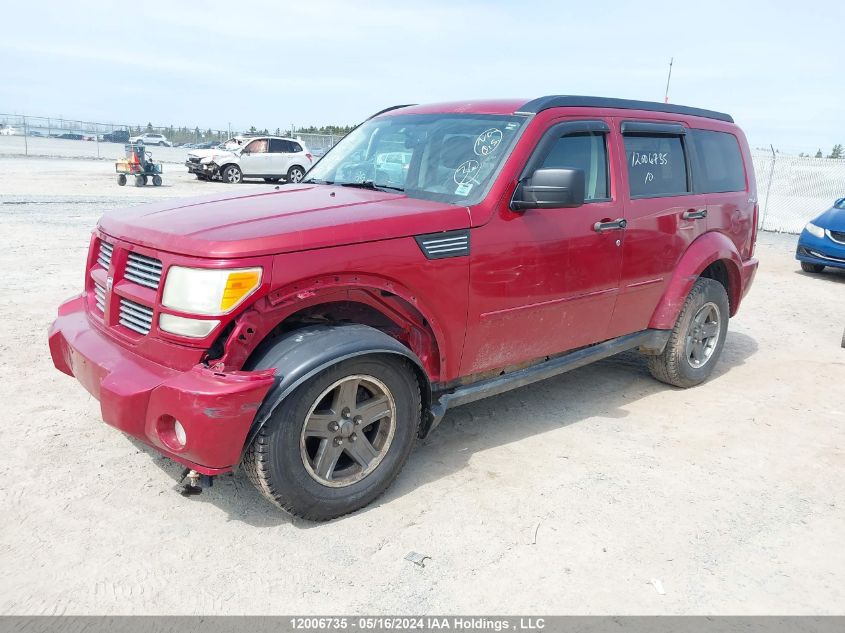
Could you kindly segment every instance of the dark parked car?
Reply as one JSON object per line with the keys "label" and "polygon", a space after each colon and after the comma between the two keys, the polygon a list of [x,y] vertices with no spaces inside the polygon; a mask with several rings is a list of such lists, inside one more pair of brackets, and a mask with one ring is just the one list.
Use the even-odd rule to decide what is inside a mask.
{"label": "dark parked car", "polygon": [[819,273],[823,271],[826,266],[845,269],[845,198],[839,198],[832,207],[807,224],[800,236],[796,253],[796,257],[801,263],[802,269],[806,272]]}
{"label": "dark parked car", "polygon": [[128,143],[130,135],[128,130],[114,130],[113,132],[102,134],[102,140],[105,142],[124,143]]}

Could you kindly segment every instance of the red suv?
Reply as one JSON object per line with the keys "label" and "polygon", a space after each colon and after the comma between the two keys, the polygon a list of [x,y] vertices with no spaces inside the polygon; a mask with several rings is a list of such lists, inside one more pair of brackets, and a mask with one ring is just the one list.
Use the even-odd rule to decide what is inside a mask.
{"label": "red suv", "polygon": [[55,367],[79,380],[100,402],[104,420],[185,466],[190,481],[201,484],[241,465],[264,495],[289,512],[318,521],[361,509],[382,494],[399,473],[417,436],[426,436],[449,408],[537,381],[628,349],[639,349],[657,379],[678,387],[694,386],[708,378],[721,353],[729,323],[754,278],[757,195],[746,138],[728,115],[696,108],[608,98],[553,96],[531,100],[479,101],[390,108],[362,123],[314,166],[300,184],[145,205],[103,216],[92,236],[83,293],[63,304],[48,337]]}

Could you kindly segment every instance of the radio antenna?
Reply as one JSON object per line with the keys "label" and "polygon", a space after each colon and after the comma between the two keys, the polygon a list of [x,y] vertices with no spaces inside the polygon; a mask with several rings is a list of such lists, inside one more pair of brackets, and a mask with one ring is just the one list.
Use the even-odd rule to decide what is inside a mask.
{"label": "radio antenna", "polygon": [[673,63],[673,58],[670,58],[670,61],[668,74],[665,93],[664,102],[668,104],[668,95]]}

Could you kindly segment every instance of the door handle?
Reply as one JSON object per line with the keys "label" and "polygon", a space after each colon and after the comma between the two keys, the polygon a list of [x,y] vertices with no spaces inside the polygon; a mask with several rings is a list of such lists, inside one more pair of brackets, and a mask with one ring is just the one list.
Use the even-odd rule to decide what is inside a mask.
{"label": "door handle", "polygon": [[701,210],[690,209],[684,212],[682,216],[684,220],[690,220],[703,219],[707,217],[707,209],[699,209]]}
{"label": "door handle", "polygon": [[626,228],[627,224],[627,219],[622,218],[612,221],[601,221],[597,222],[593,225],[593,229],[598,233],[610,230],[621,230]]}

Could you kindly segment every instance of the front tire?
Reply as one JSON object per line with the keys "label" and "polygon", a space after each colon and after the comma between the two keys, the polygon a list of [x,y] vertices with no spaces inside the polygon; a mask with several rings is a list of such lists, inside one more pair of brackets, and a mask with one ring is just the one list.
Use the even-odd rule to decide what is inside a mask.
{"label": "front tire", "polygon": [[229,184],[238,184],[242,182],[242,173],[239,167],[235,165],[229,165],[224,168],[221,174],[222,181]]}
{"label": "front tire", "polygon": [[125,186],[127,182],[127,179],[125,174],[120,174],[118,177],[117,181],[119,186]]}
{"label": "front tire", "polygon": [[421,419],[420,389],[413,369],[406,360],[374,355],[344,361],[326,370],[299,387],[278,406],[250,446],[244,458],[244,466],[249,478],[266,498],[289,513],[311,520],[323,521],[339,517],[364,507],[383,494],[395,479],[409,456]]}
{"label": "front tire", "polygon": [[665,348],[660,355],[646,357],[649,371],[657,380],[677,387],[688,388],[702,383],[710,376],[720,356],[727,333],[730,307],[726,291],[722,284],[709,278],[699,278],[694,284],[682,308]]}
{"label": "front tire", "polygon": [[825,265],[815,264],[811,263],[802,261],[800,264],[803,271],[809,273],[819,273],[823,272]]}

